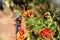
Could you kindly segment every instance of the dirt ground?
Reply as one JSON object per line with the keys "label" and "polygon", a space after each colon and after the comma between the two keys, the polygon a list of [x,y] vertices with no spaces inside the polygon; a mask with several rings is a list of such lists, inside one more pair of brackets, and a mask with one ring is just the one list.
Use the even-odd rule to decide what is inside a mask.
{"label": "dirt ground", "polygon": [[[13,24],[16,24],[15,19],[15,17],[12,18],[11,11],[8,12],[10,13],[9,16],[5,15],[3,11],[0,11],[0,40],[16,40],[16,26]],[[6,10],[7,11],[10,9]]]}

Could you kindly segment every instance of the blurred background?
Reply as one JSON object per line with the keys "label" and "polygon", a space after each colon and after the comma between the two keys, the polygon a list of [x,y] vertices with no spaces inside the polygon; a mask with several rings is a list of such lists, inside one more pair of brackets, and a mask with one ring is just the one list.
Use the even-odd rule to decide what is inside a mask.
{"label": "blurred background", "polygon": [[60,40],[60,0],[0,0],[0,40]]}

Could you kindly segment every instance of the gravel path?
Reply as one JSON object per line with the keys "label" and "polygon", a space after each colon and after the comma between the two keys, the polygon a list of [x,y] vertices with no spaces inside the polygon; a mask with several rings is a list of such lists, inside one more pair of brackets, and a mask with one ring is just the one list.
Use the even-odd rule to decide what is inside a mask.
{"label": "gravel path", "polygon": [[0,11],[0,40],[16,40],[16,26],[13,25],[16,24],[14,20],[16,19],[14,18],[10,18],[12,17],[11,14],[8,16],[4,15],[2,11]]}

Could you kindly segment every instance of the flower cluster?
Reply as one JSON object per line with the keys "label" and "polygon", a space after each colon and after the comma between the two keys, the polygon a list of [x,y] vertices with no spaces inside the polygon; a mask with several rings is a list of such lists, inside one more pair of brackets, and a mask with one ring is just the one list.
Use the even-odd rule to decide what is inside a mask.
{"label": "flower cluster", "polygon": [[24,29],[22,28],[20,28],[19,32],[17,34],[17,40],[24,40]]}
{"label": "flower cluster", "polygon": [[51,32],[49,28],[44,28],[44,29],[40,31],[40,34],[43,38],[51,36]]}
{"label": "flower cluster", "polygon": [[20,11],[24,14],[22,15],[24,15],[29,17],[31,13],[31,10],[29,10],[25,11],[24,7],[21,7]]}

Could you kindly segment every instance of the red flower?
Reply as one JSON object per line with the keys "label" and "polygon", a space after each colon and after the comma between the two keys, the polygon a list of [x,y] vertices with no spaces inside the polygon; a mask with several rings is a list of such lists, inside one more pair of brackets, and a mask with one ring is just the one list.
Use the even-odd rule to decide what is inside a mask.
{"label": "red flower", "polygon": [[21,36],[22,35],[24,34],[24,29],[22,28],[21,27],[19,31]]}
{"label": "red flower", "polygon": [[51,32],[49,28],[45,28],[44,31],[47,32],[51,34]]}
{"label": "red flower", "polygon": [[51,32],[49,28],[44,28],[44,29],[40,31],[40,35],[43,37],[47,37],[51,36]]}
{"label": "red flower", "polygon": [[42,37],[46,37],[45,36],[43,29],[40,33]]}
{"label": "red flower", "polygon": [[24,36],[22,36],[24,35],[20,36],[20,40],[24,40]]}
{"label": "red flower", "polygon": [[17,35],[17,40],[24,40],[24,29],[22,28],[21,27]]}

